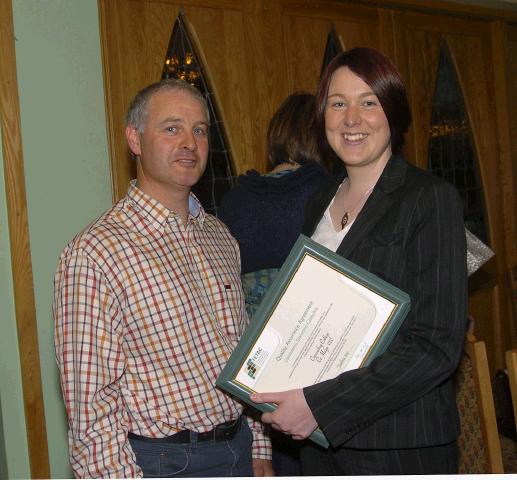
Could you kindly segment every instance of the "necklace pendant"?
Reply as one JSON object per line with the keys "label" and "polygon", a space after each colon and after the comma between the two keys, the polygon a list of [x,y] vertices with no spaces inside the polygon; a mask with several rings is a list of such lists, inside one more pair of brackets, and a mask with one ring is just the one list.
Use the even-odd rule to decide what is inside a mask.
{"label": "necklace pendant", "polygon": [[343,229],[346,225],[348,221],[348,213],[346,210],[341,220],[341,226]]}

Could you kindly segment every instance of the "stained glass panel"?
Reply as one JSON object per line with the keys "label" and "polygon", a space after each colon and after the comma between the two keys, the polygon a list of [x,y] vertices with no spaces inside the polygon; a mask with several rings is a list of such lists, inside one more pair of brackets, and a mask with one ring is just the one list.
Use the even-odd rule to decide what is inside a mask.
{"label": "stained glass panel", "polygon": [[335,30],[333,25],[327,37],[327,41],[325,49],[323,61],[321,69],[320,78],[325,68],[335,56],[343,51],[343,47],[342,46],[339,38]]}
{"label": "stained glass panel", "polygon": [[207,212],[217,215],[217,209],[224,195],[234,184],[234,177],[231,154],[227,146],[226,136],[223,123],[218,112],[213,92],[194,44],[190,39],[186,25],[186,20],[182,11],[176,20],[168,47],[161,79],[168,78],[178,78],[188,82],[193,85],[203,94],[207,101],[210,113],[210,147],[206,171],[202,177],[192,190],[199,199]]}
{"label": "stained glass panel", "polygon": [[483,193],[480,180],[479,167],[471,131],[461,90],[447,46],[443,43],[440,56],[433,102],[428,151],[428,167],[429,171],[445,179],[456,186],[464,202],[464,210],[465,224],[468,229],[485,243],[487,243],[487,231],[485,221],[485,209]]}

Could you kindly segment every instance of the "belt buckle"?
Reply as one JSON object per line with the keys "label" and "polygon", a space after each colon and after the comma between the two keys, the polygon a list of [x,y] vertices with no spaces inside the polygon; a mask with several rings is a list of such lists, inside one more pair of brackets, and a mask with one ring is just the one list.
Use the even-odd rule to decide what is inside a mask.
{"label": "belt buckle", "polygon": [[240,423],[240,417],[235,420],[231,422],[227,422],[223,424],[216,426],[214,430],[214,436],[215,440],[225,440],[234,437],[238,430]]}

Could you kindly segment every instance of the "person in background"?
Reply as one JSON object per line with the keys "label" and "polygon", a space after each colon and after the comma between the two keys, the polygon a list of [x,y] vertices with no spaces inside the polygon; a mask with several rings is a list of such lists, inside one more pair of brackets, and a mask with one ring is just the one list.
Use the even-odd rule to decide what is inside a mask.
{"label": "person in background", "polygon": [[308,93],[298,92],[290,95],[285,99],[273,116],[269,123],[266,142],[268,163],[271,169],[267,174],[261,175],[253,169],[238,177],[238,184],[224,196],[217,216],[227,225],[239,244],[241,257],[241,269],[248,313],[252,316],[290,251],[301,231],[304,215],[304,211],[307,200],[328,176],[325,169],[321,164],[321,157],[315,132],[315,96]]}
{"label": "person in background", "polygon": [[207,164],[209,116],[205,99],[195,88],[180,80],[165,80],[146,87],[136,95],[129,108],[126,129],[127,143],[136,160],[137,178],[131,182],[127,195],[79,234],[66,246],[60,258],[54,284],[55,345],[63,395],[68,416],[70,461],[76,477],[128,478],[145,476],[164,477],[259,476],[272,474],[270,444],[258,422],[242,419],[243,405],[214,387],[215,381],[247,323],[240,279],[240,263],[238,245],[222,222],[205,212],[191,190],[202,174]]}
{"label": "person in background", "polygon": [[[253,170],[239,177],[237,186],[226,194],[219,209],[218,216],[228,227],[240,245],[242,279],[248,314],[252,317],[299,235],[302,227],[306,201],[328,176],[322,165],[315,128],[315,96],[308,93],[298,92],[290,95],[284,100],[270,121],[267,133],[267,155],[271,171],[264,176]],[[282,476],[300,475],[299,443],[276,431],[272,431],[273,455],[273,466],[277,475]]]}
{"label": "person in background", "polygon": [[402,155],[403,139],[410,123],[410,112],[405,89],[400,74],[390,60],[378,51],[367,48],[356,48],[340,54],[327,66],[317,90],[317,116],[323,145],[330,148],[341,161],[344,170],[319,191],[308,205],[303,232],[326,247],[408,293],[411,300],[411,308],[396,336],[386,351],[366,367],[345,372],[333,379],[299,389],[282,392],[269,392],[252,395],[251,400],[258,403],[271,402],[278,404],[277,411],[262,414],[263,421],[299,440],[305,439],[319,426],[332,446],[326,450],[311,442],[304,446],[301,453],[303,473],[307,475],[358,475],[455,474],[458,468],[456,439],[459,433],[459,422],[452,379],[461,355],[467,323],[467,289],[466,244],[462,205],[456,189],[448,183],[408,163]]}

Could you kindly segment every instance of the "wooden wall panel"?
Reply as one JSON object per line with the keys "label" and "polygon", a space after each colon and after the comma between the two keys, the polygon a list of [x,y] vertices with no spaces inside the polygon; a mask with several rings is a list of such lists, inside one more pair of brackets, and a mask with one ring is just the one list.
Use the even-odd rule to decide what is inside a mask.
{"label": "wooden wall panel", "polygon": [[501,368],[504,364],[504,352],[515,340],[515,333],[510,330],[512,322],[508,320],[510,313],[505,305],[508,292],[505,280],[507,252],[504,227],[503,204],[501,193],[501,159],[497,144],[498,132],[494,96],[495,85],[492,67],[491,34],[491,23],[486,21],[409,12],[395,14],[396,41],[403,44],[398,49],[403,72],[409,79],[410,98],[413,115],[413,126],[410,134],[411,146],[416,156],[415,163],[423,168],[427,168],[427,149],[429,138],[429,129],[440,49],[442,41],[448,45],[462,91],[479,165],[487,210],[487,221],[491,247],[496,253],[496,258],[471,280],[471,313],[476,319],[476,335],[486,342],[491,368]]}
{"label": "wooden wall panel", "polygon": [[476,36],[458,36],[448,35],[444,37],[450,48],[464,99],[480,168],[481,181],[484,189],[487,211],[486,210],[489,235],[492,245],[503,241],[503,237],[494,232],[494,227],[502,224],[501,211],[501,199],[497,188],[498,178],[498,152],[494,150],[494,140],[497,136],[497,127],[494,109],[489,99],[489,92],[493,92],[494,88],[492,80],[489,75],[490,69],[490,57],[483,48],[486,44],[490,45],[490,38],[487,34]]}
{"label": "wooden wall panel", "polygon": [[432,107],[432,100],[434,96],[440,51],[440,34],[435,32],[428,32],[421,30],[409,30],[407,34],[407,61],[411,66],[419,64],[419,68],[407,68],[407,86],[411,104],[412,118],[412,127],[408,137],[412,139],[412,152],[416,157],[410,159],[413,163],[422,168],[427,168],[427,163],[429,136],[429,127],[431,123]]}
{"label": "wooden wall panel", "polygon": [[[394,59],[406,82],[414,119],[407,140],[408,160],[426,169],[431,112],[441,42],[447,41],[458,71],[479,158],[487,203],[490,237],[496,256],[477,278],[474,290],[486,289],[471,301],[472,312],[479,317],[479,337],[486,342],[492,367],[499,367],[504,360],[502,353],[508,344],[517,342],[505,303],[508,292],[503,280],[511,253],[511,230],[503,227],[505,217],[517,218],[514,198],[516,178],[515,160],[503,159],[499,130],[509,127],[498,110],[493,92],[505,79],[498,73],[496,64],[503,61],[496,54],[503,37],[495,40],[497,30],[494,21],[506,25],[498,12],[466,6],[451,8],[452,15],[445,13],[447,2],[403,2],[406,7],[396,1],[328,0],[188,0],[99,0],[108,122],[115,200],[126,193],[128,179],[133,177],[133,165],[128,159],[123,129],[123,121],[128,102],[140,87],[159,78],[172,28],[182,3],[188,20],[194,29],[207,63],[227,127],[237,173],[253,168],[263,172],[267,169],[265,154],[265,136],[269,120],[281,101],[295,90],[315,91],[320,72],[327,36],[333,24],[346,47],[369,46],[378,48]],[[508,24],[507,78],[514,80],[509,95],[509,118],[516,117],[515,83],[517,64],[517,26]],[[501,195],[500,189],[509,173],[513,173],[513,186]],[[513,135],[511,148],[515,159],[517,143]]]}
{"label": "wooden wall panel", "polygon": [[[506,97],[508,109],[507,114],[507,125],[515,125],[517,117],[517,24],[512,24],[507,26],[503,40],[505,49],[501,50],[505,54],[501,61],[506,65],[505,77],[503,81],[506,88]],[[515,207],[517,191],[517,137],[513,129],[508,129],[510,145],[509,158],[509,164],[505,172],[511,194],[508,200],[509,204],[513,206],[513,212],[511,208],[507,218],[508,223],[513,224],[513,232],[510,232],[510,243],[513,247],[513,251],[510,260],[510,267],[517,266],[517,208]],[[517,332],[517,319],[515,319],[514,327]]]}
{"label": "wooden wall panel", "polygon": [[99,4],[105,83],[109,86],[106,90],[108,114],[108,124],[114,202],[126,194],[128,181],[135,176],[135,166],[129,155],[124,134],[125,114],[130,101],[136,92],[146,85],[160,79],[164,60],[173,25],[179,11],[179,6],[166,2],[147,2],[136,0],[127,0],[123,2],[106,1]]}
{"label": "wooden wall panel", "polygon": [[[191,2],[183,7],[187,19],[194,30],[211,76],[223,117],[227,124],[227,130],[237,173],[253,168],[266,170],[265,151],[265,133],[268,122],[278,105],[289,92],[286,80],[286,64],[282,42],[281,22],[278,8],[258,8],[251,2],[208,2]],[[164,1],[117,0],[111,1],[99,0],[99,8],[101,21],[107,102],[113,171],[114,201],[125,194],[128,180],[135,175],[134,166],[129,158],[123,132],[123,119],[130,100],[140,88],[160,78],[164,59],[174,23],[180,11],[180,2]]]}
{"label": "wooden wall panel", "polygon": [[370,47],[379,49],[385,53],[390,54],[386,50],[384,43],[380,41],[379,32],[379,20],[377,14],[368,19],[360,21],[349,19],[337,20],[333,22],[337,32],[341,37],[343,41],[345,49],[350,49],[356,47]]}
{"label": "wooden wall panel", "polygon": [[270,120],[280,104],[291,91],[289,87],[288,76],[288,63],[283,42],[283,29],[280,6],[274,3],[261,7],[247,1],[244,13],[245,31],[246,35],[244,47],[246,54],[246,76],[250,89],[250,108],[241,113],[249,116],[251,129],[250,135],[251,143],[250,150],[243,153],[236,166],[239,174],[253,168],[263,173],[270,169],[266,156],[266,131]]}
{"label": "wooden wall panel", "polygon": [[341,38],[345,48],[352,48],[356,46],[367,46],[380,48],[378,19],[378,13],[376,9],[360,8],[356,9],[344,8],[341,4],[328,2],[323,7],[319,5],[315,7],[314,2],[295,6],[284,6],[283,18],[284,22],[284,42],[286,46],[286,53],[290,90],[306,90],[310,92],[315,92],[319,78],[328,34],[332,26]]}
{"label": "wooden wall panel", "polygon": [[491,69],[492,61],[490,50],[490,34],[486,26],[477,28],[477,36],[446,36],[450,46],[462,88],[478,157],[483,188],[485,195],[488,232],[491,247],[496,253],[495,261],[497,268],[493,277],[495,287],[486,286],[493,294],[492,308],[482,307],[473,312],[476,317],[491,311],[491,318],[484,324],[486,343],[490,345],[489,352],[492,368],[504,368],[505,363],[504,352],[512,347],[512,339],[516,338],[508,320],[511,314],[505,298],[508,294],[508,287],[506,281],[507,265],[507,251],[505,239],[504,205],[501,184],[502,161],[501,152],[498,148],[498,137],[497,118],[493,103],[495,88]]}
{"label": "wooden wall panel", "polygon": [[488,204],[487,209],[489,232],[491,237],[490,226],[495,222],[496,208],[491,208],[491,202],[497,206],[501,203],[497,192],[493,190],[497,177],[497,155],[494,155],[493,143],[494,137],[497,133],[494,112],[488,100],[488,92],[493,90],[493,84],[488,75],[490,67],[483,45],[490,38],[485,36],[460,36],[446,35],[445,39],[450,48],[453,61],[463,95],[470,127],[472,131],[472,136],[480,168],[481,181],[485,191],[485,198]]}
{"label": "wooden wall panel", "polygon": [[[508,26],[507,33],[507,53],[506,57],[507,65],[507,78],[508,82],[507,86],[509,105],[509,116],[514,123],[517,118],[517,24]],[[514,191],[517,191],[517,135],[511,135],[511,143],[512,155],[514,159],[514,184],[516,188]]]}
{"label": "wooden wall panel", "polygon": [[248,76],[247,60],[245,51],[242,47],[245,43],[245,28],[243,12],[239,11],[197,7],[184,9],[187,17],[197,33],[202,48],[217,91],[226,122],[235,161],[239,162],[246,157],[246,153],[252,151],[251,118],[249,114],[253,107]]}
{"label": "wooden wall panel", "polygon": [[298,16],[285,15],[283,18],[285,35],[284,39],[286,51],[286,66],[288,74],[289,86],[290,91],[303,90],[313,93],[315,93],[319,77],[325,50],[326,42],[328,34],[331,28],[331,23],[327,20],[318,18],[314,19]]}

